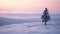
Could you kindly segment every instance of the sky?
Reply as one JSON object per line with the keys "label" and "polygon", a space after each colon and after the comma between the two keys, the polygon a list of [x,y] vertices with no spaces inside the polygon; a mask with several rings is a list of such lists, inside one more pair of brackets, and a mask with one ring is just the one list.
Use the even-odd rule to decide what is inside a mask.
{"label": "sky", "polygon": [[15,14],[16,12],[16,14],[21,13],[42,13],[43,12],[45,7],[47,7],[50,13],[60,13],[60,4],[59,6],[60,0],[0,0],[0,13],[11,13]]}

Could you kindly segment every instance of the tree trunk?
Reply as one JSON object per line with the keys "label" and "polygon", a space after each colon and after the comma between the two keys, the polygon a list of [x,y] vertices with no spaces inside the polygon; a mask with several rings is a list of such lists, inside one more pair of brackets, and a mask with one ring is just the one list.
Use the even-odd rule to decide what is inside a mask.
{"label": "tree trunk", "polygon": [[45,24],[46,25],[47,25],[46,21]]}

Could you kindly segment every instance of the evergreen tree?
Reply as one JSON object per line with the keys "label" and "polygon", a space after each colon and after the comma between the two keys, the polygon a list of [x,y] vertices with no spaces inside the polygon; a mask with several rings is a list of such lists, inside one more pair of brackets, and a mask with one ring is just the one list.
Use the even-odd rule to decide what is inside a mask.
{"label": "evergreen tree", "polygon": [[41,18],[42,18],[42,22],[45,22],[45,25],[47,25],[47,23],[50,19],[49,12],[48,14],[48,9],[46,7],[45,9]]}

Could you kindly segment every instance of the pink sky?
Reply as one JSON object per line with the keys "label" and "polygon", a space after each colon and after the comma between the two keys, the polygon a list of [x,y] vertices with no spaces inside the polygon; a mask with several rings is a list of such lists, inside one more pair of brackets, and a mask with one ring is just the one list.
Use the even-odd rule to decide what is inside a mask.
{"label": "pink sky", "polygon": [[51,13],[53,12],[57,13],[55,12],[59,13],[60,11],[60,4],[59,6],[60,0],[0,0],[0,13],[40,13],[45,9],[43,8],[47,7]]}

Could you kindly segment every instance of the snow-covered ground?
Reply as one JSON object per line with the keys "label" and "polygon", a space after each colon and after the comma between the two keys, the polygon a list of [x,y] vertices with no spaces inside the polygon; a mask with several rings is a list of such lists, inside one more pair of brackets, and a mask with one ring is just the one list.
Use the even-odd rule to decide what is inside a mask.
{"label": "snow-covered ground", "polygon": [[[3,14],[5,15],[0,15],[0,34],[60,34],[60,15],[59,17],[60,14],[55,14],[51,15],[51,19],[52,17],[51,21],[47,22],[47,25],[45,27],[44,23],[41,22],[41,17],[40,19],[41,15],[37,14],[31,15],[33,14],[29,15],[31,14],[25,15],[20,14],[22,15],[18,14],[17,16],[16,14],[12,15],[12,14],[7,15]],[[24,22],[23,23],[23,21],[24,21]],[[15,24],[15,22],[16,22],[16,23]]]}

